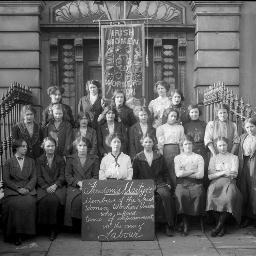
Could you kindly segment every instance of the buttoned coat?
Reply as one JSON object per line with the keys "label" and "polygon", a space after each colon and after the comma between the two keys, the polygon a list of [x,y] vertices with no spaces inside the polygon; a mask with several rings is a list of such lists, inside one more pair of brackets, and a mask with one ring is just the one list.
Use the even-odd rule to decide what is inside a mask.
{"label": "buttoned coat", "polygon": [[[143,138],[143,133],[139,122],[138,122],[132,126],[129,130],[129,150],[131,159],[133,159],[134,158],[136,154],[140,153],[143,149],[143,147],[141,143],[141,139]],[[150,136],[154,138],[154,142],[156,143],[156,131],[152,126],[148,124],[147,132],[146,133],[150,135]]]}
{"label": "buttoned coat", "polygon": [[74,154],[68,157],[67,156],[67,161],[65,171],[65,177],[68,185],[67,190],[65,217],[64,224],[68,226],[72,226],[71,210],[72,202],[74,198],[80,194],[81,194],[81,191],[77,184],[79,182],[77,181],[82,181],[86,179],[98,179],[99,177],[99,160],[97,156],[93,155],[87,155],[87,158],[83,167],[77,154]]}
{"label": "buttoned coat", "polygon": [[35,163],[33,159],[25,156],[22,171],[18,162],[18,161],[14,155],[13,157],[7,160],[4,165],[3,175],[4,187],[5,185],[4,192],[4,197],[19,195],[21,194],[18,191],[19,188],[25,188],[29,190],[29,194],[33,196],[34,195],[36,195],[36,190],[35,188],[37,179],[36,172]]}
{"label": "buttoned coat", "polygon": [[41,145],[43,138],[43,131],[39,125],[35,122],[34,121],[33,134],[31,137],[26,127],[24,122],[19,122],[12,127],[12,136],[14,140],[20,139],[24,139],[27,143],[28,147],[27,153],[26,155],[31,158],[35,159],[39,157],[43,152],[41,146]]}
{"label": "buttoned coat", "polygon": [[56,184],[57,188],[55,192],[56,195],[59,199],[61,204],[64,205],[65,203],[66,195],[65,176],[64,171],[65,173],[65,163],[64,159],[60,156],[55,154],[52,163],[51,168],[49,167],[46,155],[44,153],[41,157],[36,160],[37,174],[37,199],[38,201],[45,197],[49,193],[45,190],[51,185]]}

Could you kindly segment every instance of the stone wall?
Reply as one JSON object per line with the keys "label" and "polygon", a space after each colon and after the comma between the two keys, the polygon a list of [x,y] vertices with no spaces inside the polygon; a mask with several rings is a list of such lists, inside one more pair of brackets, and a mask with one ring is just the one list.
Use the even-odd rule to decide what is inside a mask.
{"label": "stone wall", "polygon": [[34,96],[35,104],[40,104],[41,101],[40,96],[40,66],[39,62],[40,56],[40,28],[39,24],[41,1],[1,1],[0,4],[0,93],[4,93],[13,81],[16,81],[24,85],[31,87]]}

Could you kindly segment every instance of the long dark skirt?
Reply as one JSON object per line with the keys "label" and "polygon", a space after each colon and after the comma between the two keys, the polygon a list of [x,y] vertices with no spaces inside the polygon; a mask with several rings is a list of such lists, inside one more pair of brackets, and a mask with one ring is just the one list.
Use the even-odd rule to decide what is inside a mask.
{"label": "long dark skirt", "polygon": [[[167,222],[169,226],[174,226],[175,217],[176,213],[175,208],[175,203],[174,198],[171,193],[168,187],[158,187],[155,193],[156,206],[155,211],[156,213],[156,217],[157,221],[162,222]],[[159,213],[159,216],[164,216],[164,219],[160,220],[161,219],[157,216]],[[164,215],[163,213],[164,211]]]}
{"label": "long dark skirt", "polygon": [[71,207],[71,216],[72,218],[81,219],[82,213],[82,197],[80,193],[79,195],[78,195],[73,199]]}
{"label": "long dark skirt", "polygon": [[240,180],[241,185],[240,186],[241,192],[243,196],[243,215],[248,217],[251,218],[256,219],[256,172],[253,170],[251,170],[251,166],[255,166],[251,164],[251,161],[255,161],[255,158],[251,158],[248,156],[244,156],[243,168],[242,173]]}
{"label": "long dark skirt", "polygon": [[58,219],[60,208],[60,201],[58,197],[57,197],[55,193],[50,193],[52,194],[48,194],[41,199],[38,203],[38,223],[44,225],[55,225],[58,223]]}
{"label": "long dark skirt", "polygon": [[200,180],[198,180],[190,178],[180,178],[178,179],[177,180],[177,184],[175,192],[176,200],[176,209],[178,214],[185,214],[193,216],[204,215],[205,211],[205,207],[206,195],[205,190]]}
{"label": "long dark skirt", "polygon": [[10,196],[3,199],[3,233],[5,238],[9,238],[16,234],[20,234],[35,235],[36,231],[36,197],[29,195],[19,195],[15,196]]}
{"label": "long dark skirt", "polygon": [[225,212],[231,213],[238,223],[240,223],[241,218],[242,204],[242,196],[239,190],[236,185],[236,181],[237,180],[224,177],[222,177],[211,181],[211,182],[208,188],[207,194],[206,211],[210,211]]}
{"label": "long dark skirt", "polygon": [[176,184],[176,176],[174,166],[174,157],[180,154],[180,149],[178,144],[165,144],[163,150],[163,155],[169,172],[169,176],[173,192],[175,190]]}
{"label": "long dark skirt", "polygon": [[204,160],[204,173],[203,184],[205,189],[207,189],[210,182],[209,183],[208,174],[208,170],[209,160],[208,151],[204,144],[205,143],[194,143],[193,146],[193,152],[198,154],[202,156]]}

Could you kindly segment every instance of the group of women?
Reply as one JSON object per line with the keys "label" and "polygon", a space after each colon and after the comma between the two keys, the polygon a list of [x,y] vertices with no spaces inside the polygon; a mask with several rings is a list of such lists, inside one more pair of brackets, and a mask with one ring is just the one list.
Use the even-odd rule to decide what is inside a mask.
{"label": "group of women", "polygon": [[82,210],[81,193],[84,179],[121,179],[125,180],[138,179],[153,179],[155,183],[156,220],[164,223],[167,236],[173,235],[175,225],[179,223],[178,229],[186,236],[189,230],[189,216],[204,216],[209,212],[216,220],[216,225],[211,231],[212,236],[222,236],[225,232],[225,221],[232,216],[239,224],[243,215],[243,226],[249,225],[249,221],[256,219],[256,176],[255,166],[256,144],[256,118],[250,118],[245,121],[245,133],[239,137],[235,123],[231,122],[228,117],[228,107],[221,103],[216,112],[216,119],[207,124],[199,119],[201,113],[198,105],[191,105],[186,109],[183,104],[184,99],[181,92],[177,90],[173,91],[170,98],[167,94],[169,87],[165,81],[158,81],[155,86],[158,97],[149,103],[148,108],[142,106],[135,117],[134,113],[125,103],[125,94],[119,90],[114,91],[112,104],[106,105],[100,96],[100,83],[94,79],[86,84],[87,95],[81,98],[78,105],[79,112],[77,122],[73,119],[71,108],[61,102],[63,88],[54,86],[47,89],[52,102],[43,112],[43,122],[41,126],[35,122],[35,111],[31,105],[22,106],[21,121],[12,128],[14,156],[5,162],[3,176],[4,196],[2,200],[3,233],[5,241],[12,241],[18,246],[25,235],[35,235],[37,225],[47,226],[49,230],[49,240],[55,240],[57,231],[57,227],[61,219],[61,212],[64,211],[64,226],[81,227],[81,214]]}

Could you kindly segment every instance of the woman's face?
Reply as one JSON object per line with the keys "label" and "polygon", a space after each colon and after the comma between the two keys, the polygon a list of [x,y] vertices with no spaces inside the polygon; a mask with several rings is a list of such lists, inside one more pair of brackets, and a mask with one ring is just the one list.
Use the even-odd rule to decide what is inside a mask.
{"label": "woman's face", "polygon": [[142,143],[143,148],[146,150],[152,150],[153,146],[153,140],[151,138],[147,137],[145,138],[144,139]]}
{"label": "woman's face", "polygon": [[172,124],[176,123],[177,119],[177,113],[173,111],[171,111],[168,116],[167,122],[168,124]]}
{"label": "woman's face", "polygon": [[115,117],[115,116],[114,112],[110,110],[110,112],[109,110],[106,114],[106,120],[109,122],[113,122]]}
{"label": "woman's face", "polygon": [[117,93],[115,97],[115,105],[118,106],[122,106],[124,103],[124,95],[121,93]]}
{"label": "woman's face", "polygon": [[23,141],[20,147],[17,148],[17,153],[18,153],[23,156],[25,156],[25,155],[27,152],[27,145],[26,141]]}
{"label": "woman's face", "polygon": [[138,114],[139,121],[142,123],[147,123],[148,118],[148,114],[144,111],[140,111]]}
{"label": "woman's face", "polygon": [[121,142],[118,138],[114,138],[111,142],[112,153],[113,152],[120,152],[121,146]]}
{"label": "woman's face", "polygon": [[173,96],[172,97],[172,101],[173,105],[177,105],[180,104],[181,100],[181,95],[176,92],[175,92]]}
{"label": "woman's face", "polygon": [[164,97],[166,96],[167,92],[166,88],[164,86],[160,85],[158,85],[157,88],[157,92],[159,96]]}
{"label": "woman's face", "polygon": [[217,148],[219,153],[226,153],[228,148],[228,146],[226,142],[224,141],[218,141],[217,144]]}
{"label": "woman's face", "polygon": [[256,135],[256,126],[254,124],[247,122],[245,125],[245,129],[248,134],[251,135]]}
{"label": "woman's face", "polygon": [[226,121],[228,118],[228,113],[226,109],[219,109],[217,113],[218,119],[221,121]]}
{"label": "woman's face", "polygon": [[34,113],[32,111],[28,110],[26,110],[24,116],[24,122],[27,123],[32,123],[34,120]]}
{"label": "woman's face", "polygon": [[53,112],[53,116],[55,121],[62,121],[63,115],[63,111],[59,109],[54,109]]}
{"label": "woman's face", "polygon": [[89,122],[89,121],[86,116],[85,116],[81,118],[79,122],[80,126],[80,128],[86,128]]}
{"label": "woman's face", "polygon": [[56,148],[55,143],[50,140],[47,140],[44,144],[44,150],[46,154],[54,154],[55,148]]}
{"label": "woman's face", "polygon": [[87,147],[85,142],[81,141],[77,144],[76,148],[77,146],[77,150],[79,154],[81,154],[86,155],[87,153]]}
{"label": "woman's face", "polygon": [[89,93],[92,95],[97,95],[98,94],[98,90],[97,86],[93,84],[89,84],[88,89],[89,89]]}
{"label": "woman's face", "polygon": [[195,109],[191,109],[189,113],[190,119],[193,120],[198,120],[199,118],[199,109],[197,108],[193,108]]}
{"label": "woman's face", "polygon": [[185,140],[183,143],[183,148],[185,153],[191,153],[193,148],[193,143],[191,141]]}
{"label": "woman's face", "polygon": [[56,90],[55,93],[54,93],[50,95],[51,101],[53,104],[59,103],[61,100],[62,96],[59,90]]}

